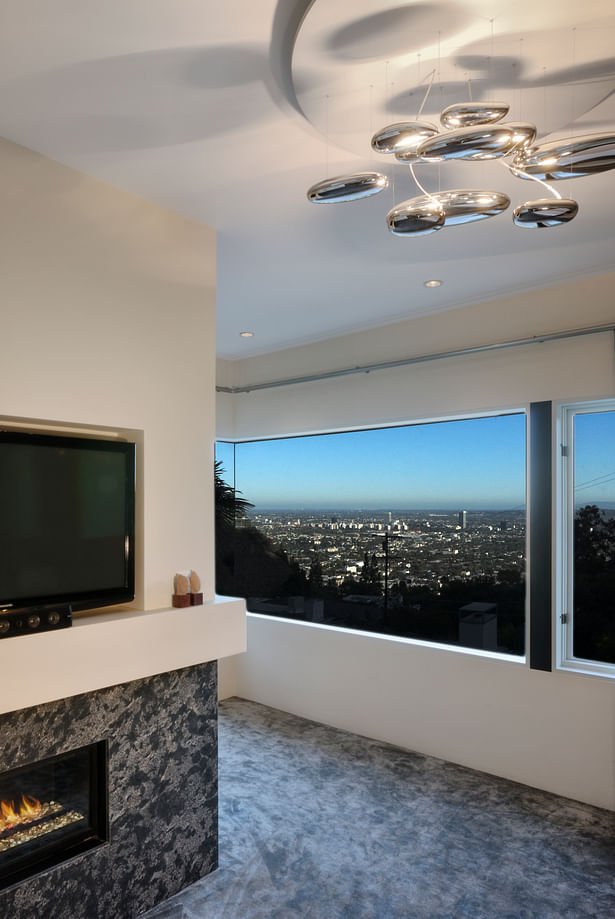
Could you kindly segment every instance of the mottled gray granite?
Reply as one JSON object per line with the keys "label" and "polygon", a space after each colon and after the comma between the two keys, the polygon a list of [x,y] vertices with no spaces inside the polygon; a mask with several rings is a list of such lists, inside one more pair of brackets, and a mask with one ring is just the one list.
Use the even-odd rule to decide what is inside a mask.
{"label": "mottled gray granite", "polygon": [[247,701],[236,699],[221,702],[219,720],[220,768],[220,869],[148,913],[147,919],[478,919],[607,919],[615,915],[615,814],[315,723]]}
{"label": "mottled gray granite", "polygon": [[132,919],[217,867],[217,664],[212,662],[0,716],[0,771],[107,738],[109,742],[109,786],[110,842],[4,892],[0,892],[0,916],[21,919]]}

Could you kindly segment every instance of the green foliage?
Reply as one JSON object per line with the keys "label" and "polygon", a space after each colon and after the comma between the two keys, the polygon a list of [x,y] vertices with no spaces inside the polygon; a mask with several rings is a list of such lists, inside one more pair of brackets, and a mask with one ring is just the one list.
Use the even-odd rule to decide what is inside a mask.
{"label": "green foliage", "polygon": [[494,603],[497,607],[498,617],[498,645],[509,653],[523,654],[525,641],[525,591],[522,573],[507,568],[507,574],[502,581],[491,576],[469,579],[444,580],[442,588],[438,591],[427,586],[408,586],[405,581],[401,581],[391,589],[391,607],[387,622],[390,633],[421,639],[456,644],[458,636],[458,616],[460,608],[472,602]]}
{"label": "green foliage", "polygon": [[222,477],[224,472],[222,461],[215,461],[214,474],[215,504],[215,519],[216,527],[234,527],[237,521],[246,517],[247,509],[255,506],[247,500],[239,496],[242,492],[238,492],[224,481]]}
{"label": "green foliage", "polygon": [[284,552],[279,552],[267,537],[254,527],[248,526],[236,527],[237,522],[245,520],[248,508],[254,506],[223,480],[223,468],[220,461],[216,461],[214,470],[216,549],[216,589],[218,593],[235,596],[264,596],[277,592],[290,576],[291,569]]}
{"label": "green foliage", "polygon": [[[224,469],[218,460],[215,464],[215,521],[216,543],[216,589],[219,594],[243,597],[285,597],[297,595],[310,596],[310,582],[296,559],[289,559],[285,551],[273,543],[268,537],[255,527],[246,525],[247,509],[254,505],[240,496],[223,479]],[[239,527],[235,526],[239,520],[244,524]],[[320,568],[320,580],[322,585],[322,567]],[[319,576],[315,574],[314,587]]]}
{"label": "green foliage", "polygon": [[575,657],[615,664],[615,615],[613,611],[613,597],[615,593],[615,517],[609,517],[595,505],[588,505],[579,509],[575,517],[574,528],[574,575],[573,649]]}
{"label": "green foliage", "polygon": [[364,555],[363,565],[360,576],[358,593],[367,595],[376,596],[382,595],[382,582],[379,565],[375,554],[372,554],[370,558],[366,551]]}
{"label": "green foliage", "polygon": [[277,596],[284,588],[292,572],[291,567],[284,553],[278,551],[268,538],[254,527],[224,528],[216,530],[216,587],[218,592],[227,595],[244,597],[253,596],[259,597]]}
{"label": "green foliage", "polygon": [[310,566],[308,577],[308,583],[309,595],[314,596],[320,596],[324,588],[323,568],[322,563],[318,554],[315,554],[312,559]]}

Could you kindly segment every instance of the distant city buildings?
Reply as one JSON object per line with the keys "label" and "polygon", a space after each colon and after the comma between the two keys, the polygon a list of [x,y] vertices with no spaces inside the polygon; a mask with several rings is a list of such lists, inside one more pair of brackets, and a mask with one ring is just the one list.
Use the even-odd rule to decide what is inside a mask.
{"label": "distant city buildings", "polygon": [[446,580],[468,581],[477,578],[493,579],[497,583],[523,574],[525,567],[525,511],[471,511],[472,526],[467,528],[467,510],[434,513],[429,511],[361,512],[302,511],[300,518],[291,510],[275,512],[267,509],[262,512],[252,511],[245,522],[261,530],[307,573],[315,553],[320,557],[324,582],[339,586],[348,578],[359,577],[365,555],[375,558],[384,574],[385,534],[388,538],[388,579],[390,587],[403,581],[410,587],[426,587],[438,592]]}

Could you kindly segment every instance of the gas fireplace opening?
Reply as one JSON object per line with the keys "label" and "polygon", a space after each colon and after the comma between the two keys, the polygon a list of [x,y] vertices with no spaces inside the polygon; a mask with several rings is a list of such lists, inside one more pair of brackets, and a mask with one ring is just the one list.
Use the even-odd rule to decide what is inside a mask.
{"label": "gas fireplace opening", "polygon": [[102,741],[63,754],[42,760],[0,774],[0,890],[8,887],[108,841],[107,774],[107,741]]}

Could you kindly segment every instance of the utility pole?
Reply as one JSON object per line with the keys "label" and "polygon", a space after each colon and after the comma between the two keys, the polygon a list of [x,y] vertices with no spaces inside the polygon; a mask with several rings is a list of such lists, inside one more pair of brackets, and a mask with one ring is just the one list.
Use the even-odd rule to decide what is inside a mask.
{"label": "utility pole", "polygon": [[388,586],[389,564],[389,535],[388,531],[385,531],[384,538],[385,563],[384,578],[384,613],[387,614],[388,610]]}

